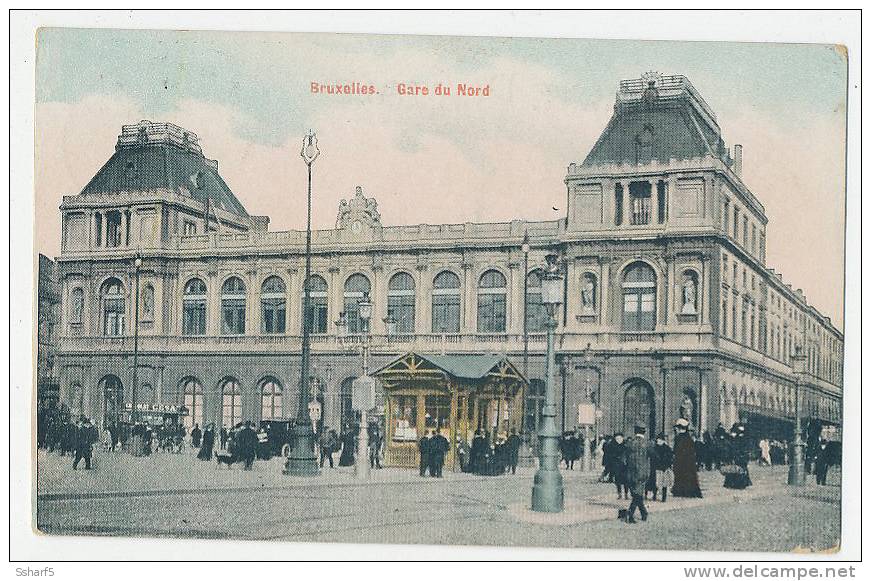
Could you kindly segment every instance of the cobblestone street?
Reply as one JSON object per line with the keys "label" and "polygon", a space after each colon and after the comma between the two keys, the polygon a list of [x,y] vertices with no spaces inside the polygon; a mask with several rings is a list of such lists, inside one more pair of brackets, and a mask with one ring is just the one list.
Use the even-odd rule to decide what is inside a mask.
{"label": "cobblestone street", "polygon": [[373,470],[370,482],[360,485],[349,468],[327,469],[315,480],[282,476],[280,459],[256,463],[253,471],[218,469],[189,455],[162,454],[142,459],[123,454],[96,453],[96,471],[70,470],[71,459],[39,451],[37,526],[47,534],[124,535],[128,536],[263,539],[268,540],[536,546],[548,547],[729,550],[824,551],[839,545],[839,472],[832,473],[829,486],[821,487],[811,482],[802,490],[786,487],[786,468],[751,467],[754,486],[744,491],[725,490],[718,472],[700,473],[705,499],[669,499],[667,503],[649,502],[650,521],[632,526],[616,520],[617,510],[628,503],[617,499],[613,485],[595,482],[595,475],[565,470],[566,511],[556,516],[528,511],[533,469],[520,470],[516,476],[491,477],[446,473],[444,479],[420,478],[415,471],[396,469]]}

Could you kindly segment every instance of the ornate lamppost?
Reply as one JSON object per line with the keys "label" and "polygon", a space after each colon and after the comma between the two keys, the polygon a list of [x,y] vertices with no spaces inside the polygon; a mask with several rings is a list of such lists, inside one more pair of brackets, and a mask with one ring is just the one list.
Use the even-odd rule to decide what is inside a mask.
{"label": "ornate lamppost", "polygon": [[546,258],[547,264],[546,271],[542,278],[541,287],[542,303],[545,307],[548,315],[547,325],[547,349],[545,399],[543,408],[541,428],[539,434],[539,466],[534,478],[534,484],[532,494],[532,510],[539,512],[562,512],[564,505],[563,479],[559,471],[559,436],[555,420],[556,414],[554,372],[555,363],[554,346],[554,335],[557,325],[556,318],[557,308],[563,301],[563,278],[559,271],[557,254],[548,254]]}
{"label": "ornate lamppost", "polygon": [[292,431],[293,435],[293,444],[287,459],[283,473],[287,475],[302,476],[315,476],[320,473],[314,448],[315,442],[315,435],[309,426],[308,407],[310,396],[309,374],[310,360],[310,343],[311,261],[312,165],[319,154],[316,135],[312,130],[304,138],[300,154],[307,166],[308,179],[307,184],[307,218],[304,291],[303,306],[303,329],[298,410],[296,421]]}
{"label": "ornate lamppost", "polygon": [[806,358],[802,352],[800,345],[797,345],[792,360],[793,371],[795,376],[795,405],[794,430],[792,450],[792,457],[789,469],[788,478],[788,484],[795,486],[804,486],[806,477],[804,466],[804,443],[802,442],[801,409],[802,400],[801,397],[801,380],[804,369],[804,363]]}
{"label": "ornate lamppost", "polygon": [[355,474],[358,480],[366,480],[370,477],[368,447],[368,409],[372,403],[369,391],[372,389],[371,383],[375,380],[369,377],[369,354],[371,342],[370,323],[373,310],[373,306],[368,296],[365,292],[362,300],[358,302],[359,316],[363,326],[364,338],[362,346],[362,377],[355,380],[360,387],[354,395],[361,395],[358,402],[355,402],[355,406],[359,406],[361,416],[360,423],[360,434],[358,442],[358,452],[355,464]]}

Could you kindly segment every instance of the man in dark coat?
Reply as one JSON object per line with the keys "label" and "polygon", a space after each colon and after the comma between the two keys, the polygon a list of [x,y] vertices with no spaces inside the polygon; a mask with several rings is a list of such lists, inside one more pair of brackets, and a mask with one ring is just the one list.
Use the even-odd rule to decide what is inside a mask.
{"label": "man in dark coat", "polygon": [[432,437],[429,446],[430,472],[430,476],[441,478],[446,453],[449,451],[450,447],[449,441],[436,429],[435,433]]}
{"label": "man in dark coat", "polygon": [[486,458],[489,450],[489,445],[481,430],[476,430],[472,441],[470,453],[470,472],[477,474],[482,474],[485,469]]}
{"label": "man in dark coat", "polygon": [[[421,477],[426,476],[427,469],[430,469],[431,463],[430,454],[431,456],[431,432],[427,430],[424,436],[420,439],[418,444],[419,450],[419,473]],[[432,475],[431,469],[429,474]]]}
{"label": "man in dark coat", "polygon": [[148,422],[146,422],[143,427],[142,438],[142,451],[143,455],[148,456],[151,454],[152,449],[152,445],[154,433]]}
{"label": "man in dark coat", "polygon": [[640,513],[642,522],[647,520],[648,512],[644,503],[645,488],[650,475],[651,453],[650,445],[646,438],[646,429],[642,426],[634,426],[635,437],[626,443],[626,482],[632,498],[627,514],[627,523],[636,523],[634,515],[637,508]]}
{"label": "man in dark coat", "polygon": [[673,497],[693,497],[698,498],[702,497],[698,479],[694,441],[688,432],[688,421],[680,417],[675,423],[675,429],[676,433],[674,449],[674,485],[672,489]]}
{"label": "man in dark coat", "polygon": [[201,444],[202,432],[198,424],[199,423],[195,423],[194,427],[191,432],[191,444],[193,448],[199,448]]}
{"label": "man in dark coat", "polygon": [[618,493],[618,499],[629,499],[629,490],[627,476],[627,472],[626,445],[624,441],[624,435],[621,433],[616,433],[612,442],[610,450],[611,458],[609,471],[613,477]]}
{"label": "man in dark coat", "polygon": [[380,461],[381,454],[382,440],[381,431],[376,423],[369,424],[368,435],[369,456],[370,468],[382,469]]}
{"label": "man in dark coat", "polygon": [[827,484],[827,474],[830,466],[835,463],[835,456],[834,452],[835,448],[824,438],[822,438],[816,452],[815,463],[816,484],[824,486]]}
{"label": "man in dark coat", "polygon": [[76,470],[80,460],[84,459],[85,463],[85,470],[91,470],[92,447],[99,437],[96,429],[89,420],[85,419],[78,427],[75,448],[75,458],[73,464],[73,470]]}
{"label": "man in dark coat", "polygon": [[508,461],[511,473],[516,475],[516,471],[519,460],[519,451],[522,444],[522,441],[515,428],[512,428],[508,437],[507,442],[509,457]]}
{"label": "man in dark coat", "polygon": [[244,470],[251,470],[255,459],[259,441],[257,434],[254,429],[251,421],[246,421],[244,425],[237,435],[238,441],[238,453],[239,457],[244,463]]}
{"label": "man in dark coat", "polygon": [[657,434],[656,445],[652,447],[651,468],[651,473],[648,483],[647,490],[651,491],[653,500],[657,501],[657,493],[661,490],[661,501],[666,502],[668,488],[672,486],[673,482],[673,474],[672,470],[673,458],[673,451],[666,441],[666,437],[664,433]]}
{"label": "man in dark coat", "polygon": [[201,446],[197,458],[206,461],[211,461],[214,447],[214,428],[212,424],[209,424],[203,433]]}

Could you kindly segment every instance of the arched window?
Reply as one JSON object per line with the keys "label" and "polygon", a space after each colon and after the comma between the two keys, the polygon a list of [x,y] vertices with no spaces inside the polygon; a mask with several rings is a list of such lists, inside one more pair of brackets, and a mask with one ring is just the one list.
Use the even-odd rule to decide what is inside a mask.
{"label": "arched window", "polygon": [[76,287],[71,292],[69,318],[70,324],[77,325],[82,324],[84,305],[84,294],[83,289]]}
{"label": "arched window", "polygon": [[308,315],[305,320],[309,326],[310,333],[322,334],[327,332],[328,311],[327,304],[328,299],[327,294],[328,287],[324,278],[318,275],[312,275],[310,278],[310,307]]}
{"label": "arched window", "polygon": [[261,332],[269,334],[281,334],[286,332],[286,287],[282,279],[277,276],[270,276],[263,283],[261,289]]}
{"label": "arched window", "polygon": [[405,272],[399,272],[392,276],[388,285],[388,296],[387,315],[396,321],[396,332],[402,334],[410,334],[415,332],[415,282],[412,276]]}
{"label": "arched window", "polygon": [[206,287],[202,280],[198,278],[193,278],[187,282],[184,289],[183,306],[182,335],[204,335],[206,332]]}
{"label": "arched window", "polygon": [[228,429],[234,426],[241,421],[241,387],[238,381],[234,378],[228,378],[223,381],[221,388],[222,398],[222,425]]}
{"label": "arched window", "polygon": [[443,271],[434,278],[432,296],[432,333],[458,333],[460,329],[460,279],[455,273],[448,271]]}
{"label": "arched window", "polygon": [[345,282],[344,295],[344,311],[346,314],[349,333],[361,333],[364,331],[363,324],[359,316],[359,302],[363,300],[364,296],[368,296],[371,289],[371,285],[369,279],[363,275],[358,273],[350,276]]}
{"label": "arched window", "polygon": [[240,335],[245,333],[245,313],[246,301],[245,286],[242,280],[237,277],[231,277],[225,281],[222,287],[221,305],[222,315],[222,334],[227,335]]}
{"label": "arched window", "polygon": [[125,330],[125,298],[124,289],[120,281],[116,278],[110,278],[103,285],[101,292],[103,319],[103,333],[107,336],[120,336],[124,334]]}
{"label": "arched window", "polygon": [[652,267],[642,262],[635,262],[625,269],[622,286],[623,298],[623,312],[622,327],[624,331],[652,331],[655,327],[656,305],[656,277]]}
{"label": "arched window", "polygon": [[534,270],[527,275],[526,304],[526,322],[527,326],[526,330],[531,333],[545,332],[548,319],[547,311],[542,303],[541,286],[542,270]]}
{"label": "arched window", "polygon": [[183,380],[182,385],[182,405],[187,408],[188,415],[183,417],[183,421],[189,432],[193,428],[194,424],[198,424],[202,429],[204,420],[203,413],[204,415],[204,397],[203,386],[197,379],[189,377]]}
{"label": "arched window", "polygon": [[479,278],[478,293],[478,310],[477,331],[484,333],[501,333],[506,331],[506,281],[504,276],[496,270],[488,270]]}
{"label": "arched window", "polygon": [[141,313],[141,321],[150,322],[154,321],[155,301],[155,290],[152,284],[148,283],[142,288]]}
{"label": "arched window", "polygon": [[261,384],[261,420],[279,419],[283,418],[283,388],[279,381],[273,377],[267,377]]}

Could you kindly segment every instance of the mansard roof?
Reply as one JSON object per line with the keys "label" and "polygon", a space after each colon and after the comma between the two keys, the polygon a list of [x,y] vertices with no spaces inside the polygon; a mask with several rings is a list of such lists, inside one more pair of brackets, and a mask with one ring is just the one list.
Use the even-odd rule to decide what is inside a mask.
{"label": "mansard roof", "polygon": [[144,120],[137,124],[123,126],[113,155],[84,188],[81,194],[114,194],[123,192],[168,189],[193,198],[204,204],[208,198],[210,204],[237,215],[247,217],[247,211],[220,176],[217,162],[204,157],[195,134],[171,123],[154,123]]}
{"label": "mansard roof", "polygon": [[[673,159],[680,160],[704,157],[710,155],[723,159],[727,164],[731,163],[714,113],[684,76],[663,76],[656,73],[647,73],[640,79],[620,81],[613,116],[582,165],[617,164],[648,162],[655,160],[666,163]],[[647,149],[640,154],[641,147]]]}

